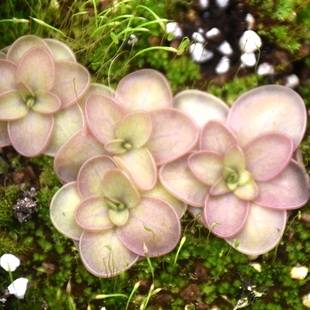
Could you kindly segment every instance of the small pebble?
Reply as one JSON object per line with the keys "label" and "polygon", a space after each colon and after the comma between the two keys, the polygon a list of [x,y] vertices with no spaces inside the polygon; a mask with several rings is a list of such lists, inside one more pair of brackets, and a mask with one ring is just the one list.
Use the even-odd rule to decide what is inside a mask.
{"label": "small pebble", "polygon": [[302,302],[305,307],[310,308],[310,294],[306,294],[308,295],[304,295],[302,298]]}
{"label": "small pebble", "polygon": [[220,53],[224,55],[228,56],[232,55],[233,51],[230,44],[225,40],[226,41],[223,41],[221,45],[217,48]]}
{"label": "small pebble", "polygon": [[182,38],[183,36],[183,32],[178,23],[176,22],[171,22],[166,24],[166,31],[167,35],[169,33],[173,33],[175,39]]}
{"label": "small pebble", "polygon": [[253,16],[249,13],[246,15],[245,22],[246,20],[248,30],[252,30],[253,29],[255,24],[255,20]]}
{"label": "small pebble", "polygon": [[210,30],[206,32],[206,38],[211,39],[209,38],[213,38],[221,34],[220,30],[219,29],[214,27],[215,28],[213,28]]}
{"label": "small pebble", "polygon": [[300,81],[299,80],[298,76],[296,74],[292,74],[286,77],[286,81],[285,86],[292,88],[294,88],[298,86]]}
{"label": "small pebble", "polygon": [[194,43],[189,46],[189,51],[192,58],[195,62],[199,63],[203,63],[213,58],[213,52],[209,51],[206,49],[205,49],[203,44],[201,43]]}
{"label": "small pebble", "polygon": [[268,63],[263,63],[259,65],[257,70],[257,74],[263,76],[268,75],[272,75],[274,74],[274,70],[273,66]]}
{"label": "small pebble", "polygon": [[242,54],[240,59],[241,59],[242,64],[247,67],[253,67],[256,63],[256,58],[255,53],[246,53]]}
{"label": "small pebble", "polygon": [[301,217],[303,221],[308,222],[306,223],[310,223],[310,214],[308,213],[304,213],[303,211],[302,216],[303,217]]}
{"label": "small pebble", "polygon": [[307,276],[308,272],[308,268],[305,266],[296,266],[291,269],[290,276],[293,279],[301,280],[303,279]]}
{"label": "small pebble", "polygon": [[192,40],[193,40],[200,43],[205,43],[205,39],[202,34],[201,34],[198,32],[194,32],[192,35]]}
{"label": "small pebble", "polygon": [[229,70],[230,66],[230,61],[228,57],[227,56],[223,56],[220,60],[217,66],[216,65],[215,71],[217,74],[221,74],[225,73]]}
{"label": "small pebble", "polygon": [[257,263],[253,263],[255,262],[248,264],[253,267],[256,271],[261,272],[262,271],[262,267],[261,264]]}
{"label": "small pebble", "polygon": [[254,52],[259,49],[262,45],[262,43],[261,39],[257,33],[251,30],[246,30],[240,38],[239,40],[239,44],[240,50],[244,52],[245,53],[249,53]]}
{"label": "small pebble", "polygon": [[229,2],[229,0],[216,0],[216,4],[219,8],[223,9],[228,6]]}
{"label": "small pebble", "polygon": [[199,0],[199,5],[202,10],[204,10],[208,8],[209,6],[209,0]]}

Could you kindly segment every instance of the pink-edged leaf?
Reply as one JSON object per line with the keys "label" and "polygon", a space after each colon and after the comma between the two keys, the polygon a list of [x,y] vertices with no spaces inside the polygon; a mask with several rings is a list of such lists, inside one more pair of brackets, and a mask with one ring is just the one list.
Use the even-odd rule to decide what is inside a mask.
{"label": "pink-edged leaf", "polygon": [[55,60],[68,60],[76,62],[76,59],[74,54],[70,48],[67,45],[60,41],[55,39],[46,38],[42,40],[49,46],[49,47]]}
{"label": "pink-edged leaf", "polygon": [[144,191],[150,190],[155,186],[157,179],[157,169],[156,164],[150,152],[145,148],[140,148],[136,149],[132,149],[126,153],[115,156],[113,158],[121,168],[123,170],[128,174],[136,186],[140,189]]}
{"label": "pink-edged leaf", "polygon": [[172,106],[172,94],[170,86],[166,78],[162,74],[155,70],[149,69],[143,69],[129,74],[120,81],[117,87],[115,95],[116,100],[122,104],[127,110],[132,111],[139,110],[150,111],[156,109]]}
{"label": "pink-edged leaf", "polygon": [[60,148],[55,157],[54,162],[54,169],[61,181],[65,183],[77,180],[76,179],[80,168],[85,161],[94,156],[99,155],[105,155],[106,153],[103,148],[102,144],[97,141],[93,136],[88,130],[85,125],[83,128],[79,130],[68,139],[64,145]]}
{"label": "pink-edged leaf", "polygon": [[178,215],[170,205],[164,201],[158,198],[143,196],[138,206],[130,210],[130,217],[127,224],[117,229],[118,236],[125,246],[135,253],[141,256],[145,256],[144,245],[146,246],[150,257],[156,257],[161,256],[173,250],[179,241],[181,232],[181,227]]}
{"label": "pink-edged leaf", "polygon": [[53,114],[57,112],[60,108],[61,106],[61,102],[59,98],[54,94],[50,92],[42,90],[37,90],[39,91],[35,91],[35,102],[32,108],[33,111],[44,114]]}
{"label": "pink-edged leaf", "polygon": [[0,66],[1,70],[0,79],[0,94],[6,91],[12,90],[18,88],[18,84],[16,78],[17,67],[14,63],[7,60],[4,60],[0,59]]}
{"label": "pink-edged leaf", "polygon": [[192,117],[196,122],[201,129],[208,121],[213,120],[217,120],[225,122],[228,114],[229,109],[227,105],[223,101],[216,97],[210,94],[197,90],[186,90],[177,94],[174,99],[174,107],[186,113]]}
{"label": "pink-edged leaf", "polygon": [[74,217],[74,212],[77,206],[81,201],[82,199],[78,192],[76,182],[72,182],[65,185],[59,189],[53,197],[50,206],[50,218],[53,224],[57,230],[66,236],[74,240],[79,240],[82,230],[76,223]]}
{"label": "pink-edged leaf", "polygon": [[79,248],[81,259],[86,269],[91,273],[98,277],[107,278],[118,275],[119,273],[128,269],[138,260],[139,256],[128,249],[123,244],[119,239],[115,230],[111,229],[106,231],[98,232],[94,233],[85,231],[82,234],[80,239]]}
{"label": "pink-edged leaf", "polygon": [[190,155],[188,159],[188,164],[190,169],[193,173],[199,180],[207,185],[211,186],[217,181],[221,178],[223,167],[223,161],[222,157],[218,154],[213,152],[199,151],[201,152],[196,152]]}
{"label": "pink-edged leaf", "polygon": [[228,125],[233,129],[237,136],[241,146],[245,145],[252,139],[262,133],[272,131],[279,131],[287,134],[292,138],[295,150],[298,146],[304,134],[306,127],[306,119],[307,115],[304,102],[300,96],[290,88],[278,85],[267,85],[248,91],[236,100],[231,109],[227,121]]}
{"label": "pink-edged leaf", "polygon": [[122,171],[118,169],[114,169],[106,172],[103,178],[102,184],[104,196],[111,200],[117,201],[120,203],[124,204],[125,207],[129,209],[136,207],[140,200],[140,196],[139,193],[130,180],[126,174]]}
{"label": "pink-edged leaf", "polygon": [[144,193],[144,195],[159,198],[165,201],[171,205],[174,209],[180,218],[184,215],[185,212],[187,207],[185,203],[181,201],[172,195],[163,187],[159,181],[158,181],[153,189]]}
{"label": "pink-edged leaf", "polygon": [[103,198],[97,197],[91,197],[81,201],[76,208],[74,213],[74,217],[77,224],[84,230],[92,232],[96,232],[109,229],[115,226],[108,216],[109,208],[105,203]]}
{"label": "pink-edged leaf", "polygon": [[216,195],[214,196],[226,194],[230,192],[230,190],[227,186],[225,181],[223,177],[221,177],[217,182],[216,181],[212,187],[211,186],[210,193],[212,195]]}
{"label": "pink-edged leaf", "polygon": [[95,93],[99,93],[113,98],[115,93],[115,91],[107,86],[97,83],[90,83],[89,87],[87,91],[78,101],[79,105],[84,109],[85,103],[87,99],[91,94]]}
{"label": "pink-edged leaf", "polygon": [[62,109],[55,114],[54,115],[55,125],[52,137],[50,142],[47,148],[44,152],[44,154],[54,157],[62,145],[75,133],[83,127],[84,123],[83,115],[81,109],[78,105],[74,104],[68,108]]}
{"label": "pink-edged leaf", "polygon": [[281,239],[284,232],[287,220],[287,212],[284,210],[274,210],[263,207],[254,203],[250,203],[249,213],[245,225],[239,233],[231,238],[225,240],[238,251],[250,255],[260,255],[266,253],[275,247]]}
{"label": "pink-edged leaf", "polygon": [[128,151],[128,149],[131,149],[131,145],[126,143],[123,139],[113,139],[115,140],[110,140],[110,141],[104,144],[104,150],[110,154],[115,155],[122,154]]}
{"label": "pink-edged leaf", "polygon": [[17,73],[17,81],[23,83],[33,91],[40,90],[45,90],[49,91],[52,87],[54,83],[55,75],[55,69],[54,60],[51,54],[44,48],[39,47],[37,48],[33,48],[26,52],[21,59],[18,66]]}
{"label": "pink-edged leaf", "polygon": [[195,146],[198,139],[198,128],[191,118],[190,118],[184,113],[171,108],[163,108],[165,109],[160,109],[150,112],[153,124],[153,132],[147,144],[147,147],[153,155],[157,165],[159,166],[165,164],[182,156],[191,150]]}
{"label": "pink-edged leaf", "polygon": [[306,173],[303,168],[298,163],[293,160],[291,160],[290,164],[279,174],[273,179],[266,182],[256,182],[258,188],[259,194],[255,201],[256,203],[261,205],[265,207],[276,209],[294,209],[298,208],[302,206],[308,201],[309,197],[309,190],[307,186],[306,181],[304,174]]}
{"label": "pink-edged leaf", "polygon": [[112,98],[98,93],[95,93],[90,95],[86,101],[85,106],[86,121],[88,126],[93,134],[101,143],[105,144],[111,140],[115,139],[115,135],[114,133],[116,126],[121,119],[125,116],[126,112],[124,108],[116,101]]}
{"label": "pink-edged leaf", "polygon": [[10,145],[11,143],[8,133],[8,128],[7,130],[8,124],[8,123],[4,121],[0,121],[0,147],[2,147]]}
{"label": "pink-edged leaf", "polygon": [[226,167],[233,169],[237,172],[244,170],[246,166],[245,157],[242,150],[239,146],[235,145],[228,149],[224,157],[223,161],[223,165]]}
{"label": "pink-edged leaf", "polygon": [[78,189],[80,194],[84,199],[94,196],[103,197],[104,195],[104,189],[102,185],[103,180],[106,173],[110,170],[118,168],[117,164],[115,163],[113,159],[107,156],[102,155],[92,157],[83,164],[79,171],[77,178],[78,185]]}
{"label": "pink-edged leaf", "polygon": [[237,144],[237,140],[233,132],[222,122],[216,121],[211,120],[202,128],[200,136],[200,150],[211,151],[215,152],[223,156],[229,148]]}
{"label": "pink-edged leaf", "polygon": [[247,163],[247,169],[251,174],[253,179],[259,181],[267,181],[273,178],[283,170],[288,164],[292,156],[293,150],[293,143],[290,137],[284,134],[276,132],[268,132],[260,135],[252,140],[245,146],[244,151]]}
{"label": "pink-edged leaf", "polygon": [[88,71],[81,65],[75,62],[70,61],[66,60],[56,60],[55,63],[55,81],[53,87],[51,91],[57,95],[61,100],[62,104],[62,108],[66,108],[73,104],[78,102],[78,99],[82,97],[86,92],[89,86],[90,82],[90,75]]}
{"label": "pink-edged leaf", "polygon": [[258,195],[258,188],[255,182],[251,177],[246,183],[238,186],[234,191],[234,195],[240,199],[245,200],[249,200],[247,201],[254,200]]}
{"label": "pink-edged leaf", "polygon": [[115,136],[119,139],[123,139],[127,143],[129,143],[131,147],[138,148],[144,146],[147,141],[148,141],[150,136],[152,132],[152,120],[150,116],[147,112],[141,111],[133,112],[126,114],[123,119],[118,123],[115,129]]}
{"label": "pink-edged leaf", "polygon": [[7,52],[7,59],[17,64],[20,60],[24,54],[32,48],[41,47],[45,48],[47,51],[51,51],[50,50],[47,44],[40,38],[36,36],[32,35],[26,35],[17,39],[9,48]]}
{"label": "pink-edged leaf", "polygon": [[18,90],[10,90],[12,91],[7,91],[0,94],[0,120],[4,120],[5,121],[10,120],[14,120],[19,119],[26,116],[28,112],[28,109],[25,103],[22,99]]}
{"label": "pink-edged leaf", "polygon": [[0,50],[0,60],[5,59],[6,59],[6,54],[4,53]]}
{"label": "pink-edged leaf", "polygon": [[211,229],[214,234],[222,238],[229,238],[239,233],[243,228],[246,222],[248,216],[249,208],[249,202],[239,199],[232,193],[224,195],[216,196],[209,195],[205,202],[205,207],[203,213],[203,219],[209,229]]}
{"label": "pink-edged leaf", "polygon": [[43,115],[35,112],[31,110],[29,110],[27,115],[20,119],[9,122],[8,127],[8,131],[12,144],[18,153],[26,157],[34,157],[38,155],[43,153],[47,146],[52,136],[54,125],[54,120],[53,116],[49,115]]}
{"label": "pink-edged leaf", "polygon": [[197,179],[193,174],[189,168],[187,161],[189,156],[183,156],[183,157],[165,165],[160,168],[159,173],[159,178],[161,183],[168,192],[185,203],[197,207],[203,207],[204,205],[205,199],[209,192],[209,187],[204,184]]}

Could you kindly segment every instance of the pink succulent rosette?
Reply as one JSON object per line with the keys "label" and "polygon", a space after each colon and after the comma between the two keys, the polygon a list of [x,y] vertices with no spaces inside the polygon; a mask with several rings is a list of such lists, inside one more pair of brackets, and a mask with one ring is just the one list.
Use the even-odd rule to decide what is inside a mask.
{"label": "pink succulent rosette", "polygon": [[53,156],[64,142],[68,138],[75,132],[83,126],[83,117],[80,107],[76,104],[78,99],[86,92],[90,82],[90,75],[84,67],[77,63],[74,54],[65,44],[53,39],[44,39],[31,35],[27,35],[18,39],[8,48],[6,53],[1,53],[0,60],[0,146],[12,145],[22,156],[33,157],[43,153]]}
{"label": "pink succulent rosette", "polygon": [[130,74],[121,80],[115,92],[115,97],[94,92],[85,101],[85,110],[86,126],[74,135],[64,144],[55,157],[54,168],[62,182],[70,182],[75,180],[80,167],[85,161],[93,156],[105,154],[111,156],[130,177],[133,183],[141,190],[151,190],[157,182],[157,167],[176,159],[190,151],[198,141],[198,128],[195,122],[187,114],[172,107],[173,100],[170,87],[165,77],[157,71],[149,69],[144,69]]}
{"label": "pink succulent rosette", "polygon": [[189,210],[195,215],[201,214],[200,221],[216,235],[224,239],[239,251],[247,254],[258,255],[267,252],[278,244],[283,234],[287,220],[287,211],[303,206],[309,198],[309,190],[306,183],[304,167],[294,159],[293,155],[298,148],[306,128],[306,109],[303,101],[297,93],[283,86],[270,85],[257,88],[247,92],[238,99],[229,110],[219,99],[197,91],[184,91],[176,96],[175,103],[178,108],[189,113],[195,118],[201,129],[200,134],[199,149],[171,163],[166,164],[160,169],[159,177],[163,186],[177,198],[190,205]]}
{"label": "pink succulent rosette", "polygon": [[89,271],[98,277],[112,277],[129,268],[140,258],[145,257],[147,250],[149,257],[157,257],[172,251],[179,241],[181,231],[180,218],[185,211],[184,204],[168,193],[160,184],[156,185],[152,191],[142,193],[138,191],[128,176],[122,171],[114,160],[107,156],[100,155],[91,158],[83,164],[78,174],[77,181],[66,184],[54,195],[50,208],[50,216],[55,227],[66,236],[79,242],[79,250],[82,262]]}

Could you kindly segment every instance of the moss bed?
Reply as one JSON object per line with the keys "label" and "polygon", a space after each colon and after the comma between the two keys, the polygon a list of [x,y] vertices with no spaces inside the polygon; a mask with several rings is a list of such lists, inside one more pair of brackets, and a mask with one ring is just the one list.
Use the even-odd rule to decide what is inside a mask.
{"label": "moss bed", "polygon": [[[49,217],[49,203],[54,193],[60,188],[61,184],[53,171],[53,159],[46,156],[31,159],[21,157],[10,147],[0,149],[0,256],[5,253],[12,253],[20,258],[21,266],[12,274],[14,278],[25,277],[30,281],[25,299],[19,300],[12,296],[6,298],[6,289],[10,282],[9,274],[1,268],[0,273],[0,309],[76,309],[80,310],[99,309],[113,310],[122,309],[214,309],[233,309],[241,298],[247,298],[249,309],[279,310],[284,309],[304,309],[302,298],[310,293],[310,275],[302,280],[291,279],[290,274],[292,267],[300,265],[310,267],[310,207],[309,203],[301,209],[291,212],[284,236],[277,248],[253,260],[231,248],[226,242],[214,236],[188,215],[182,219],[182,241],[173,252],[161,258],[139,261],[130,270],[110,279],[100,279],[90,274],[81,263],[77,249],[72,242],[61,235],[53,226]],[[310,100],[310,48],[308,36],[310,32],[310,1],[294,0],[290,1],[254,0],[231,1],[228,7],[220,12],[215,9],[210,10],[210,16],[221,16],[214,20],[226,36],[235,43],[244,26],[240,20],[249,12],[256,18],[255,30],[261,35],[263,43],[258,62],[270,61],[277,69],[273,76],[257,76],[255,67],[240,70],[240,51],[234,56],[230,70],[225,74],[219,76],[214,73],[215,61],[200,65],[193,62],[186,52],[188,41],[184,39],[177,48],[164,31],[164,24],[169,20],[178,21],[189,39],[195,26],[208,27],[197,5],[198,1],[176,0],[114,1],[114,10],[111,0],[89,1],[10,0],[0,4],[0,49],[9,45],[20,36],[30,34],[58,39],[68,44],[76,54],[77,60],[91,71],[93,80],[114,87],[124,75],[141,68],[154,68],[165,74],[169,80],[175,93],[188,88],[197,88],[215,94],[230,105],[239,95],[252,88],[267,84],[283,84],[286,76],[293,73],[299,77],[300,83],[295,89],[303,98],[308,107]],[[32,186],[37,190],[36,202],[38,211],[27,221],[21,223],[17,220],[13,207]],[[308,131],[301,146],[306,168],[310,173],[310,139]],[[128,39],[133,33],[140,39],[134,44],[128,44]],[[216,1],[210,1],[213,9]]]}

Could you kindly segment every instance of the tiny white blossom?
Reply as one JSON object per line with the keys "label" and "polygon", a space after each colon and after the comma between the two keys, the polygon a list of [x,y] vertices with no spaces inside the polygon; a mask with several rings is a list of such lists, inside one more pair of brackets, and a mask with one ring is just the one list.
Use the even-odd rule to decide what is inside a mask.
{"label": "tiny white blossom", "polygon": [[23,299],[27,289],[28,279],[26,278],[19,278],[14,281],[10,285],[8,288],[10,294],[14,294],[18,299]]}
{"label": "tiny white blossom", "polygon": [[20,264],[20,259],[15,256],[11,254],[3,254],[0,259],[0,263],[1,267],[7,271],[12,271],[12,272],[16,270],[16,269]]}

